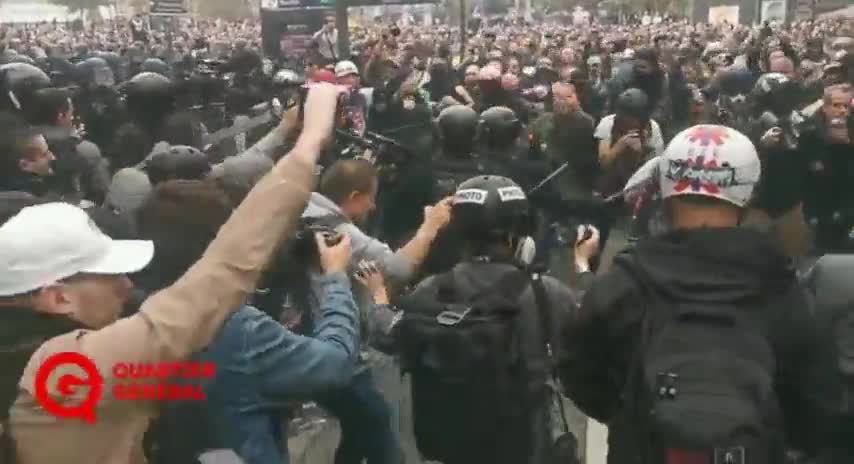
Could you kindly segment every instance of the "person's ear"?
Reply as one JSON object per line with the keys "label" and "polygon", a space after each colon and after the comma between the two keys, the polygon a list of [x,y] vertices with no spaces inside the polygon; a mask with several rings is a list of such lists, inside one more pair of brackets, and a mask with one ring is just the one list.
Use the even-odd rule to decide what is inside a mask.
{"label": "person's ear", "polygon": [[357,200],[361,192],[353,190],[355,191],[350,192],[350,193],[347,198],[348,202]]}
{"label": "person's ear", "polygon": [[31,171],[30,166],[31,168],[32,162],[31,161],[25,158],[23,158],[18,161],[18,167],[21,172],[29,172]]}
{"label": "person's ear", "polygon": [[59,285],[56,285],[43,288],[34,293],[32,297],[33,301],[35,307],[44,312],[55,314],[67,314],[65,308],[71,301],[63,286]]}

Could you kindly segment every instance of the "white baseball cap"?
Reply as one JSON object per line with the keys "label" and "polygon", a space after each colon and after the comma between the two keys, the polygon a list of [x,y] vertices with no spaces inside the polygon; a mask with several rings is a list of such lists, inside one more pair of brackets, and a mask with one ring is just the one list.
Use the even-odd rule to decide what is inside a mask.
{"label": "white baseball cap", "polygon": [[339,61],[335,66],[334,71],[337,78],[344,77],[350,75],[359,75],[358,67],[351,61],[345,60],[343,61]]}
{"label": "white baseball cap", "polygon": [[731,128],[718,125],[697,125],[683,131],[676,135],[667,147],[659,162],[658,171],[661,196],[665,198],[682,195],[699,195],[713,197],[743,207],[750,199],[761,172],[760,161],[755,147],[748,137]]}
{"label": "white baseball cap", "polygon": [[154,247],[151,241],[121,240],[112,240],[99,229],[83,209],[64,203],[49,203],[25,208],[0,227],[0,296],[13,296],[39,289],[80,273],[108,275],[118,275],[136,272],[144,268],[153,257]]}

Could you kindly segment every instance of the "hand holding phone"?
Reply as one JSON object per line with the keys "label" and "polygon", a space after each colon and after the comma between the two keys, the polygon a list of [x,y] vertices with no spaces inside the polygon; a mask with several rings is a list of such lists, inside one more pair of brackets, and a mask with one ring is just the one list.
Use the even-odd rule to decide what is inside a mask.
{"label": "hand holding phone", "polygon": [[640,132],[636,130],[628,132],[625,137],[625,142],[626,146],[634,151],[639,152],[642,148],[642,144]]}
{"label": "hand holding phone", "polygon": [[577,238],[574,247],[574,256],[577,269],[586,273],[590,268],[590,261],[599,251],[599,242],[600,234],[597,228],[591,225],[579,225],[577,231]]}

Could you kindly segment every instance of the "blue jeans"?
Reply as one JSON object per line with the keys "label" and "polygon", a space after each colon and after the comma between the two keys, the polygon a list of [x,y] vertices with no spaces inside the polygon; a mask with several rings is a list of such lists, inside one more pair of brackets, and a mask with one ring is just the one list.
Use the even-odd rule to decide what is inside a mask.
{"label": "blue jeans", "polygon": [[368,368],[354,376],[349,386],[326,396],[317,403],[338,419],[341,427],[341,439],[335,455],[335,464],[360,464],[365,461],[369,464],[401,464],[403,460],[397,437],[392,427],[391,409],[374,383],[373,376]]}

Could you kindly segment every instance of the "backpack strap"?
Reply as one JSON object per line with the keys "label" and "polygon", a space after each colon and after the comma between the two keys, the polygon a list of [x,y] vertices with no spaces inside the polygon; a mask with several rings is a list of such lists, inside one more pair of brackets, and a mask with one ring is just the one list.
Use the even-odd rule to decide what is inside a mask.
{"label": "backpack strap", "polygon": [[655,290],[653,286],[642,272],[637,272],[637,268],[629,263],[620,264],[617,260],[616,264],[634,280],[634,286],[640,298],[639,304],[643,310],[637,347],[628,365],[627,374],[622,396],[623,404],[621,408],[630,419],[635,422],[638,426],[632,438],[635,442],[635,448],[639,453],[643,462],[650,462],[653,451],[650,444],[652,438],[650,430],[646,427],[648,411],[644,407],[638,394],[643,380],[643,367],[646,348],[649,344],[654,330],[659,326],[661,317],[653,321],[653,313],[650,309],[653,301],[658,301],[669,307],[670,303],[669,299]]}
{"label": "backpack strap", "polygon": [[[553,347],[556,342],[553,329],[554,324],[550,302],[542,279],[542,275],[538,273],[529,274],[529,276],[537,307],[539,326],[542,338],[545,342],[545,348],[546,360],[550,376],[556,387],[560,385],[558,377],[556,361],[553,354]],[[565,408],[560,394],[556,392],[558,405],[561,418],[561,428],[564,433],[570,433],[569,425],[567,421]]]}
{"label": "backpack strap", "polygon": [[454,325],[462,321],[472,311],[476,308],[489,308],[503,305],[508,306],[516,303],[529,284],[528,274],[520,269],[514,269],[503,274],[493,286],[488,286],[467,296],[460,292],[453,270],[437,276],[437,294],[439,303],[445,305],[445,310],[437,316],[437,322],[443,325]]}

